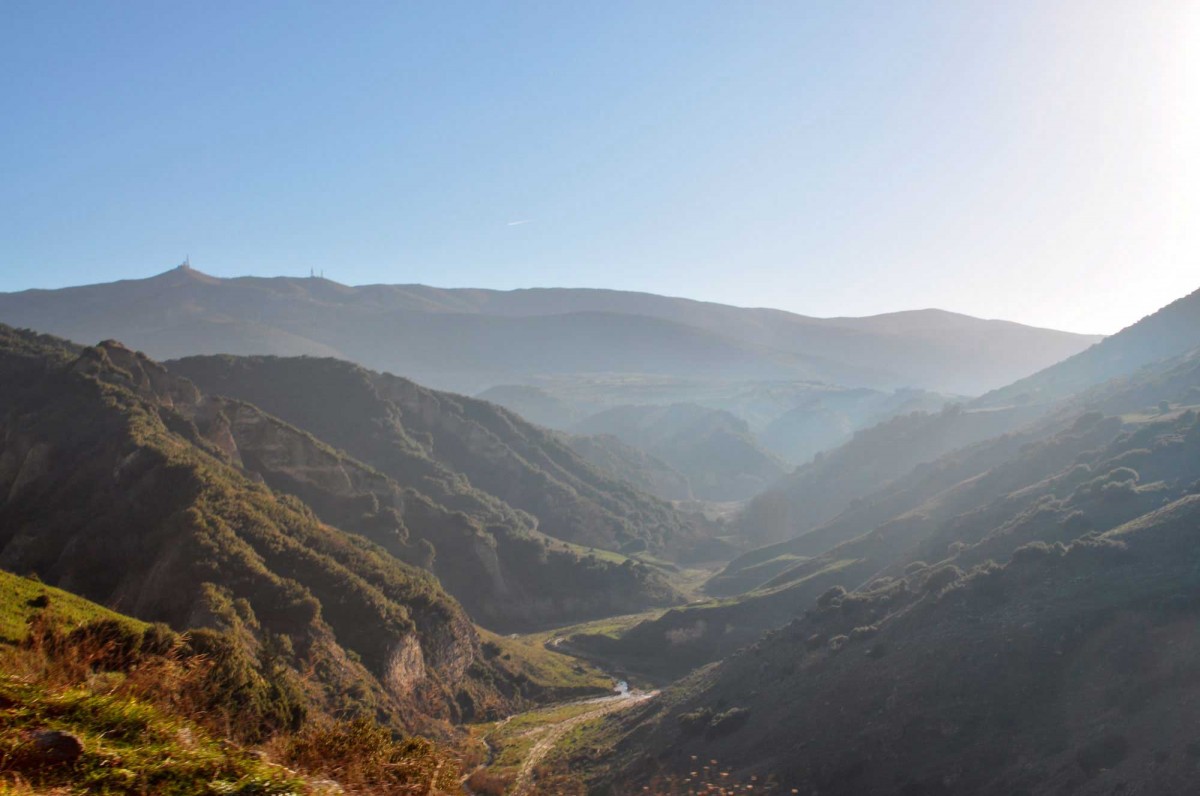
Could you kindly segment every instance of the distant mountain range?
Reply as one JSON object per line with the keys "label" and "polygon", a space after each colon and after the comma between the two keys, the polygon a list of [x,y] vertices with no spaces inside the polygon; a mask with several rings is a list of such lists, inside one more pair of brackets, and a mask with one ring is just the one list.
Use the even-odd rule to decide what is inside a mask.
{"label": "distant mountain range", "polygon": [[405,285],[347,286],[319,278],[215,278],[185,266],[150,278],[52,290],[33,290],[0,295],[0,321],[87,342],[113,337],[157,359],[216,353],[332,356],[411,378],[430,386],[472,393],[500,384],[523,384],[539,376],[608,373],[652,374],[714,380],[796,380],[878,388],[917,387],[959,394],[977,394],[1010,383],[1090,347],[1101,338],[929,310],[856,318],[818,319],[770,309],[752,309],[632,292],[581,289],[477,290]]}

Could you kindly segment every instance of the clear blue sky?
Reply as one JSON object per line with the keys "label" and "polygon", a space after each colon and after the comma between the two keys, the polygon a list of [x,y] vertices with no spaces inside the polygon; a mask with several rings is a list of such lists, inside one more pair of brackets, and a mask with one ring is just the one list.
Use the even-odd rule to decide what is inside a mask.
{"label": "clear blue sky", "polygon": [[447,286],[591,286],[635,289],[822,315],[862,314],[931,306],[1082,331],[1111,332],[1200,285],[1200,120],[1200,9],[1196,2],[1003,0],[936,2],[553,2],[303,3],[7,2],[0,12],[0,291],[148,276],[191,256],[196,268],[215,275],[307,274],[312,267],[343,283],[421,282]]}

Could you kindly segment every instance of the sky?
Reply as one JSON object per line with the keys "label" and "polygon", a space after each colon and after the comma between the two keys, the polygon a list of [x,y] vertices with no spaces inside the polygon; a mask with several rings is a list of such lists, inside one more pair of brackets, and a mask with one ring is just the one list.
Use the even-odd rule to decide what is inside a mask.
{"label": "sky", "polygon": [[828,317],[933,307],[1083,332],[1112,333],[1200,285],[1200,0],[769,2],[401,2],[111,3],[7,0],[0,13],[0,292],[145,277],[190,258],[194,267],[212,275],[307,275],[312,268],[343,284],[409,283],[500,288],[555,286],[631,289]]}

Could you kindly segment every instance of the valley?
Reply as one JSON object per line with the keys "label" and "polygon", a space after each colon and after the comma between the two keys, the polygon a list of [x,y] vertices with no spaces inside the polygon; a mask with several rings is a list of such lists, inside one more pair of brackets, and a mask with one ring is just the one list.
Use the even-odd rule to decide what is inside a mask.
{"label": "valley", "polygon": [[1200,120],[1200,0],[1069,2],[399,2],[201,3],[10,0],[0,17],[0,765],[0,796],[1191,796],[1200,790]]}
{"label": "valley", "polygon": [[[793,469],[761,443],[786,403],[811,408],[811,388],[747,381],[718,408],[694,403],[596,404],[586,417],[565,410],[567,391],[498,390],[491,395],[561,413],[556,431],[490,401],[439,390],[337,358],[197,354],[161,363],[112,339],[91,346],[0,325],[0,568],[41,579],[13,579],[0,594],[0,655],[16,673],[11,701],[39,705],[67,687],[81,699],[125,699],[235,744],[247,754],[293,771],[306,794],[327,778],[348,793],[455,790],[483,796],[646,792],[866,792],[925,792],[938,775],[952,792],[1007,792],[1030,781],[1093,789],[1111,781],[1109,769],[1162,759],[1155,781],[1176,783],[1185,754],[1138,740],[1151,705],[1193,698],[1186,661],[1121,652],[1137,638],[1165,638],[1190,650],[1190,537],[1200,482],[1200,342],[1059,397],[998,406],[994,397],[960,401],[912,393],[866,428],[849,432]],[[141,666],[182,672],[190,702],[173,703],[136,676]],[[1023,737],[1025,769],[986,754],[1003,726]],[[61,657],[96,640],[123,646],[79,670]],[[1076,676],[1109,700],[1091,706],[1051,684]],[[1178,304],[1133,328],[1143,340],[1162,322],[1178,334]],[[76,718],[56,726],[85,740],[111,731]],[[23,776],[52,787],[65,769],[19,766]],[[853,400],[879,404],[886,392],[855,388]],[[254,708],[232,714],[223,687]],[[1131,728],[1098,737],[1087,722]],[[1042,749],[1034,739],[1051,731],[1065,740]],[[1,740],[23,750],[28,728]],[[1053,710],[1080,713],[1068,727]],[[228,761],[243,777],[254,765]]]}

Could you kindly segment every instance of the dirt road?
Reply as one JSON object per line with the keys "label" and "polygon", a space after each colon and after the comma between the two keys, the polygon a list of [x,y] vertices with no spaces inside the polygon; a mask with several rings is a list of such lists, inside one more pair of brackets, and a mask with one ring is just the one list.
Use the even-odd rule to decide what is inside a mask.
{"label": "dirt road", "polygon": [[658,691],[639,691],[635,690],[607,697],[602,697],[589,701],[595,708],[560,722],[533,730],[539,737],[524,760],[517,776],[508,792],[510,796],[529,796],[533,783],[533,773],[536,767],[556,745],[559,740],[573,728],[583,723],[617,711],[628,709],[656,696]]}

